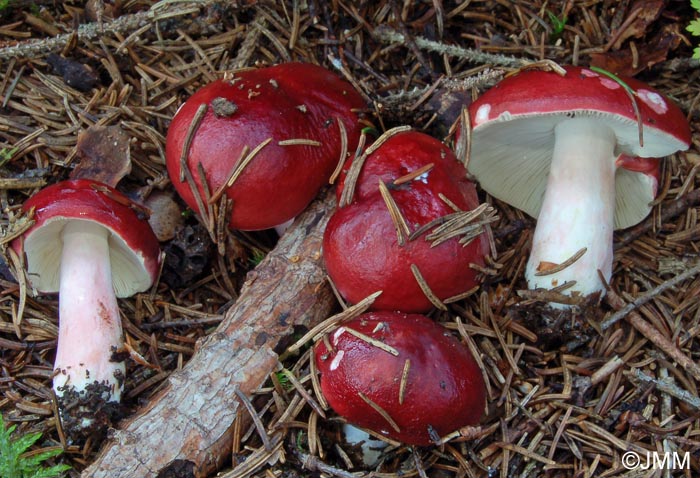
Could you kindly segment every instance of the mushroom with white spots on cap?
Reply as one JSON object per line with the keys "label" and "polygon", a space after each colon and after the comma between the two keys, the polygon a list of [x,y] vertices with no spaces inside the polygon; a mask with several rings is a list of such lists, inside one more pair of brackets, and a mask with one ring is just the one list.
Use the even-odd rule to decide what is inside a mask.
{"label": "mushroom with white spots on cap", "polygon": [[655,162],[643,158],[659,158],[689,147],[691,136],[686,118],[677,106],[642,82],[629,78],[620,79],[599,70],[568,66],[563,74],[539,70],[526,70],[503,80],[469,106],[472,144],[468,170],[491,195],[520,209],[538,219],[530,257],[526,270],[526,278],[530,288],[553,288],[575,281],[565,292],[587,295],[597,292],[604,293],[604,286],[597,273],[598,269],[606,280],[611,278],[613,261],[612,240],[613,230],[632,226],[642,220],[650,211],[650,202],[656,193],[657,177],[653,174]]}

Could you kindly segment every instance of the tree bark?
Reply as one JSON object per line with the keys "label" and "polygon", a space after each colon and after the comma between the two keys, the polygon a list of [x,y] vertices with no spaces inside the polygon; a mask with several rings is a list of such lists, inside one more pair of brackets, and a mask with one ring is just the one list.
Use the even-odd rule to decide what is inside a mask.
{"label": "tree bark", "polygon": [[327,192],[310,206],[280,240],[277,246],[249,275],[238,300],[227,312],[223,321],[216,331],[202,341],[194,355],[182,370],[172,374],[163,390],[147,407],[117,430],[96,459],[82,474],[82,478],[159,477],[164,476],[201,477],[216,469],[230,452],[232,443],[232,426],[241,404],[236,395],[237,388],[248,396],[263,385],[278,363],[278,353],[284,349],[295,327],[310,327],[329,315],[334,301],[321,261],[321,244],[323,231],[334,207],[334,200],[331,192]]}

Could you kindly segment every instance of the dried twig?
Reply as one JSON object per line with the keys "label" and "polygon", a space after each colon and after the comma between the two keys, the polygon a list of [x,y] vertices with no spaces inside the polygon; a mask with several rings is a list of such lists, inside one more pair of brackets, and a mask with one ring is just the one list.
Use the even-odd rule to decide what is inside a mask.
{"label": "dried twig", "polygon": [[329,465],[322,461],[319,457],[304,453],[296,447],[292,449],[294,454],[296,455],[301,462],[302,466],[306,469],[313,472],[320,472],[339,478],[359,478],[361,475],[349,472],[333,466]]}
{"label": "dried twig", "polygon": [[700,409],[700,398],[674,384],[667,380],[662,380],[656,379],[646,374],[636,367],[630,374],[636,379],[642,382],[651,383],[659,390],[692,406],[697,409]]}
{"label": "dried twig", "polygon": [[[442,43],[426,39],[422,37],[413,37],[416,46],[420,49],[469,61],[476,64],[489,64],[512,68],[517,68],[529,63],[528,61],[510,56],[486,53],[482,51],[464,48],[454,45]],[[383,26],[383,27],[375,29],[374,34],[375,38],[386,43],[399,44],[405,44],[406,40],[405,35],[391,28]]]}
{"label": "dried twig", "polygon": [[[700,366],[680,350],[675,343],[660,333],[658,329],[645,320],[636,311],[631,311],[625,315],[630,324],[644,337],[650,341],[655,345],[663,352],[678,363],[681,367],[690,373],[696,380],[700,381]],[[614,291],[609,290],[606,297],[611,306],[617,309],[622,309],[625,305],[623,300]]]}
{"label": "dried twig", "polygon": [[365,342],[390,354],[394,356],[399,356],[399,351],[395,348],[385,343],[380,340],[375,339],[369,336],[349,327],[344,327],[343,330]]}
{"label": "dried twig", "polygon": [[412,181],[420,177],[424,174],[428,172],[434,167],[434,163],[429,163],[394,180],[393,183],[394,186],[398,186]]}
{"label": "dried twig", "polygon": [[[154,478],[175,461],[191,461],[201,473],[207,474],[231,448],[233,424],[240,408],[235,388],[249,396],[262,385],[278,365],[278,357],[273,349],[298,326],[312,326],[332,309],[332,293],[326,283],[318,252],[324,229],[334,202],[329,191],[323,198],[313,203],[251,274],[238,299],[214,333],[200,344],[195,354],[181,371],[172,374],[160,395],[139,415],[134,417],[106,443],[100,455],[83,473],[82,477],[133,477]],[[270,436],[270,448],[275,449],[275,438]],[[198,397],[195,406],[192,397]]]}
{"label": "dried twig", "polygon": [[329,318],[319,324],[305,334],[287,349],[287,353],[291,353],[297,351],[312,339],[317,340],[327,332],[343,322],[351,320],[365,312],[382,292],[379,291],[372,294],[356,304]]}
{"label": "dried twig", "polygon": [[362,392],[357,392],[358,396],[373,409],[382,416],[397,433],[400,433],[400,428],[393,418],[379,405]]}
{"label": "dried twig", "polygon": [[459,237],[459,243],[465,246],[485,231],[485,226],[499,220],[496,211],[487,203],[483,203],[476,208],[470,211],[462,211],[453,213],[445,217],[444,223],[436,227],[430,234],[426,235],[425,239],[431,242],[431,246],[435,247],[455,237]]}
{"label": "dried twig", "polygon": [[248,412],[262,441],[264,446],[267,451],[271,451],[271,443],[264,425],[253,405],[249,398],[241,391],[239,387],[236,387],[234,391],[237,396]]}
{"label": "dried twig", "polygon": [[553,266],[540,269],[541,263],[534,275],[537,276],[544,276],[554,274],[560,272],[564,270],[575,263],[579,259],[587,252],[587,248],[583,247],[575,253],[572,256],[561,263],[553,265]]}
{"label": "dried twig", "polygon": [[335,169],[331,175],[329,179],[329,184],[334,184],[337,179],[342,171],[343,166],[345,163],[348,153],[348,142],[347,131],[343,122],[340,118],[336,117],[336,122],[338,126],[340,135],[341,145],[339,158]]}
{"label": "dried twig", "polygon": [[19,57],[38,57],[64,48],[69,42],[77,40],[86,41],[95,40],[103,36],[107,33],[113,33],[120,34],[136,30],[147,24],[170,18],[170,19],[199,13],[201,9],[205,8],[210,5],[216,3],[216,0],[202,0],[184,7],[175,3],[167,2],[159,2],[148,10],[121,16],[113,21],[80,25],[75,32],[68,33],[49,38],[38,40],[30,40],[0,49],[0,60],[6,60]]}
{"label": "dried twig", "polygon": [[408,382],[408,377],[410,370],[411,363],[409,359],[405,359],[404,366],[402,372],[400,383],[399,392],[399,403],[400,405],[404,403],[405,393]]}
{"label": "dried twig", "polygon": [[[636,298],[634,301],[623,306],[600,324],[601,330],[605,330],[626,316],[631,312],[649,301],[657,297],[667,290],[674,287],[680,283],[697,275],[700,274],[700,262],[684,272],[679,274],[673,278],[668,280],[651,290]],[[612,301],[618,304],[622,304],[616,299],[621,299],[613,293]]]}

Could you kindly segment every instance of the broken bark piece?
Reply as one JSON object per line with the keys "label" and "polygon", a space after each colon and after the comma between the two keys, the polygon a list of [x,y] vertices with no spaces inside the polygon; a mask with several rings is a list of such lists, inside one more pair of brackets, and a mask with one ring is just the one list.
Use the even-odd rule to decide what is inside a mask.
{"label": "broken bark piece", "polygon": [[321,261],[321,245],[323,231],[334,206],[332,195],[327,193],[312,203],[254,271],[250,273],[238,299],[216,331],[202,341],[195,354],[182,370],[173,373],[164,388],[147,407],[117,430],[96,459],[82,474],[82,478],[125,478],[130,477],[155,478],[168,469],[185,466],[189,473],[181,476],[205,476],[224,461],[231,450],[233,423],[241,406],[236,389],[248,396],[261,387],[278,363],[278,353],[285,348],[292,333],[299,327],[310,327],[328,316],[334,301]]}
{"label": "broken bark piece", "polygon": [[99,78],[93,69],[86,65],[70,58],[65,58],[60,55],[51,53],[46,59],[46,62],[52,67],[54,71],[62,77],[64,82],[69,86],[81,92],[87,92],[97,85]]}
{"label": "broken bark piece", "polygon": [[182,209],[174,199],[172,195],[168,193],[160,191],[155,191],[149,195],[144,204],[150,211],[150,215],[148,221],[158,240],[162,242],[172,240],[184,225],[184,219],[182,213]]}
{"label": "broken bark piece", "polygon": [[644,70],[651,69],[651,67],[666,60],[671,52],[678,48],[683,41],[683,37],[677,24],[671,24],[663,27],[659,32],[649,39],[634,46],[626,47],[619,50],[612,50],[605,52],[591,52],[591,66],[595,66],[622,76],[630,77],[635,76]]}
{"label": "broken bark piece", "polygon": [[651,26],[659,17],[667,5],[667,1],[663,0],[636,0],[630,8],[627,17],[620,27],[611,32],[610,46],[615,50],[621,49],[624,42],[630,38],[634,38],[638,39],[644,37],[649,30]]}
{"label": "broken bark piece", "polygon": [[79,134],[76,147],[80,162],[71,173],[71,179],[91,179],[115,187],[120,180],[131,171],[131,161],[129,151],[129,137],[118,124],[110,126],[91,126]]}
{"label": "broken bark piece", "polygon": [[164,245],[165,257],[161,281],[173,288],[185,287],[199,279],[204,272],[209,269],[213,244],[205,227],[198,223],[185,225],[177,230],[175,237]]}

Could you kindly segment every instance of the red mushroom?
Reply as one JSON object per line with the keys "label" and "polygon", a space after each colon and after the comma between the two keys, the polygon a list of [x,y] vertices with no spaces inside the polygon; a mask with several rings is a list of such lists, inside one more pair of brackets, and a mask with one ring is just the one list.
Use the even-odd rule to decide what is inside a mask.
{"label": "red mushroom", "polygon": [[36,223],[12,244],[13,249],[26,257],[27,276],[34,293],[59,293],[59,330],[53,384],[64,419],[64,428],[78,432],[98,425],[100,407],[119,402],[125,371],[124,363],[113,355],[123,346],[121,322],[116,297],[127,297],[150,288],[157,276],[159,265],[159,245],[145,218],[141,217],[128,198],[111,187],[91,180],[82,179],[61,182],[43,189],[27,200],[22,207]]}
{"label": "red mushroom", "polygon": [[315,360],[320,376],[321,393],[333,410],[352,424],[372,430],[391,439],[414,445],[429,445],[439,442],[440,438],[462,427],[477,424],[485,409],[485,387],[481,371],[467,347],[454,338],[445,328],[423,315],[411,315],[398,312],[375,312],[365,314],[343,324],[330,334],[328,340],[319,341],[315,346]]}
{"label": "red mushroom", "polygon": [[536,70],[527,70],[505,79],[470,105],[472,147],[469,170],[489,194],[523,210],[537,219],[531,254],[526,270],[526,278],[531,288],[551,288],[575,282],[566,292],[586,295],[606,292],[597,272],[601,272],[606,281],[611,278],[613,257],[612,248],[613,229],[629,227],[642,220],[650,210],[650,193],[655,194],[656,180],[634,164],[632,157],[647,158],[662,157],[688,148],[690,141],[689,124],[680,109],[664,96],[639,81],[630,78],[618,79],[601,71],[565,66],[565,74]]}
{"label": "red mushroom", "polygon": [[[166,145],[167,168],[175,188],[188,205],[196,211],[201,212],[191,184],[196,184],[196,193],[202,206],[223,189],[233,203],[229,226],[243,230],[267,229],[285,223],[303,210],[328,180],[345,151],[353,149],[359,140],[360,128],[356,111],[364,106],[363,98],[349,84],[322,67],[303,63],[288,63],[269,67],[238,72],[232,79],[216,81],[200,89],[181,106],[168,129]],[[205,176],[208,193],[203,186],[201,174]],[[181,168],[185,163],[191,178]],[[191,143],[183,156],[188,139]]]}
{"label": "red mushroom", "polygon": [[[482,265],[489,245],[483,233],[464,245],[457,234],[435,246],[435,240],[445,238],[431,236],[432,227],[412,237],[407,236],[436,220],[462,217],[479,205],[475,187],[466,177],[466,172],[448,148],[439,141],[423,133],[403,132],[391,137],[367,158],[358,179],[352,203],[337,210],[331,218],[324,234],[323,253],[328,273],[343,297],[353,304],[379,290],[383,291],[372,306],[374,310],[401,310],[407,312],[426,312],[441,301],[468,291],[477,285],[477,272],[470,264]],[[386,186],[385,195],[389,194],[406,223],[408,233],[401,244],[385,197],[380,194],[380,183]],[[337,191],[340,196],[345,186],[342,181]]]}

